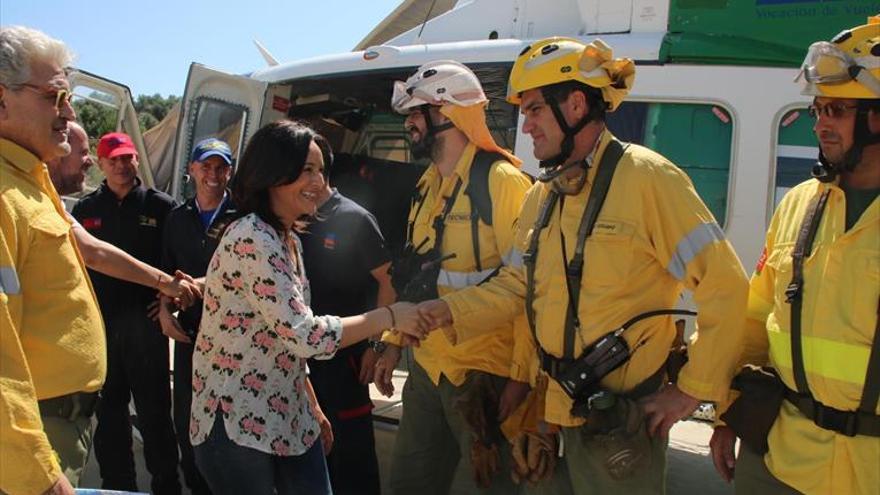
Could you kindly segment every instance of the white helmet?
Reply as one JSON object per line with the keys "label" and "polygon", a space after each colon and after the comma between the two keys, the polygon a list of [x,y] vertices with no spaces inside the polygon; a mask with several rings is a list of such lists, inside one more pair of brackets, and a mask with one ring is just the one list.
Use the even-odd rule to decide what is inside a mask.
{"label": "white helmet", "polygon": [[428,104],[441,106],[447,104],[451,104],[459,106],[469,106],[487,101],[479,80],[471,70],[463,64],[450,60],[441,60],[427,63],[418,68],[416,72],[405,81],[395,81],[391,104],[394,111],[403,114],[409,114],[413,108]]}

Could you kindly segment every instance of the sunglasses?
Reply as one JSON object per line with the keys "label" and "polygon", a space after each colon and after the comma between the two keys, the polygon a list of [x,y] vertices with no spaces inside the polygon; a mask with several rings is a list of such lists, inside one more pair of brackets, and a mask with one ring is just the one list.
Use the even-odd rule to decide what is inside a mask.
{"label": "sunglasses", "polygon": [[56,109],[60,111],[64,104],[68,104],[72,101],[73,93],[67,89],[48,89],[28,83],[20,83],[18,87],[29,89],[42,95],[50,99],[54,99],[54,105]]}
{"label": "sunglasses", "polygon": [[855,105],[847,105],[840,103],[833,103],[825,105],[814,104],[813,104],[808,107],[808,112],[811,117],[818,120],[818,118],[822,115],[828,118],[835,119],[840,119],[851,110],[855,110],[859,107]]}

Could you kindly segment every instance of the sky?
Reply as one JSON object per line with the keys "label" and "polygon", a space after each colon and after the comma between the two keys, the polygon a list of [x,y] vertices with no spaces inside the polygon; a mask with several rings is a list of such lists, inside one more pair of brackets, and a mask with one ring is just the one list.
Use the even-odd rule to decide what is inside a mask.
{"label": "sky", "polygon": [[74,66],[128,86],[135,97],[141,94],[182,95],[190,63],[195,62],[229,73],[247,73],[267,65],[252,41],[257,40],[282,62],[349,51],[403,1],[399,0],[166,0],[119,1],[98,0],[0,0],[0,25],[23,25],[38,29],[65,42],[76,55]]}

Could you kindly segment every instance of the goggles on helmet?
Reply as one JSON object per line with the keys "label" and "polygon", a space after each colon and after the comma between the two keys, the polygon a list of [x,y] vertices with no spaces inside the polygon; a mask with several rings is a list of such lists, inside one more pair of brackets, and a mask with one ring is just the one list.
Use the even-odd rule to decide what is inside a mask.
{"label": "goggles on helmet", "polygon": [[809,85],[822,84],[832,85],[856,81],[880,96],[880,81],[870,73],[870,70],[880,68],[880,58],[871,56],[860,57],[857,61],[841,50],[838,46],[830,42],[822,41],[811,44],[801,69],[795,80],[797,82],[802,76]]}

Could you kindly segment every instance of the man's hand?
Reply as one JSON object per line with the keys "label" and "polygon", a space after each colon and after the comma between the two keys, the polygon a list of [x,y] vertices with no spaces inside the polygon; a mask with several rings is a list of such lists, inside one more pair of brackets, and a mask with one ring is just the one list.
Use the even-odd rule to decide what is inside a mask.
{"label": "man's hand", "polygon": [[734,450],[736,440],[736,436],[733,430],[727,426],[721,425],[715,427],[709,444],[711,456],[716,469],[719,474],[725,481],[729,483],[733,480],[736,460]]}
{"label": "man's hand", "polygon": [[75,490],[65,475],[61,474],[60,476],[53,486],[44,492],[43,491],[43,495],[75,495]]}
{"label": "man's hand", "polygon": [[668,437],[668,432],[676,422],[689,416],[700,404],[699,400],[680,391],[676,385],[670,384],[659,391],[645,398],[640,401],[646,417],[648,433],[652,436]]}
{"label": "man's hand", "polygon": [[415,338],[419,340],[424,340],[428,334],[428,330],[423,323],[419,312],[415,304],[406,302],[398,302],[388,307],[393,316],[394,324],[394,329],[401,333]]}
{"label": "man's hand", "polygon": [[502,392],[499,399],[498,416],[499,423],[504,421],[525,399],[532,387],[527,383],[516,381],[512,379],[508,379]]}
{"label": "man's hand", "polygon": [[422,317],[423,323],[428,329],[434,329],[451,325],[453,322],[451,311],[447,303],[439,298],[419,303],[418,307],[419,313]]}
{"label": "man's hand", "polygon": [[358,381],[362,384],[367,385],[373,381],[374,371],[375,366],[380,356],[371,347],[366,349],[361,358]]}
{"label": "man's hand", "polygon": [[160,279],[158,286],[159,291],[164,295],[174,299],[178,306],[182,309],[188,308],[202,298],[202,291],[197,282],[189,275],[177,269],[172,279],[164,278]]}
{"label": "man's hand", "polygon": [[394,392],[394,387],[392,382],[393,372],[399,361],[401,353],[401,347],[389,343],[385,350],[376,362],[374,369],[373,381],[380,393],[387,397],[391,397]]}
{"label": "man's hand", "polygon": [[176,341],[191,344],[192,342],[191,338],[185,333],[176,317],[172,314],[170,306],[172,302],[167,296],[162,296],[159,302],[159,311],[158,316],[161,329],[164,335]]}

